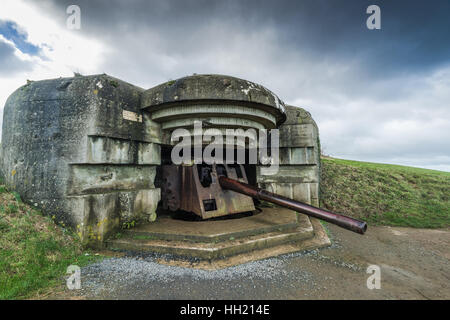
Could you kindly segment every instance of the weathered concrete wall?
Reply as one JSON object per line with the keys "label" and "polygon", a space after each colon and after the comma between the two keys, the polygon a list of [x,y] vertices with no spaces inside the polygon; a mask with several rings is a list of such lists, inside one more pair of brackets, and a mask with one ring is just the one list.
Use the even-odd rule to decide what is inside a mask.
{"label": "weathered concrete wall", "polygon": [[54,216],[56,220],[75,228],[85,243],[96,245],[126,221],[142,219],[154,219],[156,206],[161,192],[153,186],[156,166],[160,164],[160,127],[149,119],[140,109],[140,100],[142,89],[106,75],[96,75],[31,82],[15,91],[5,104],[2,137],[2,156],[0,160],[0,169],[7,185],[19,192],[25,201]]}
{"label": "weathered concrete wall", "polygon": [[300,201],[319,207],[319,195],[320,145],[318,127],[308,112],[301,108],[290,106],[286,106],[287,119],[285,123],[279,127],[280,133],[280,163],[279,172],[275,175],[262,175],[260,168],[258,168],[257,179],[259,185],[269,191]]}

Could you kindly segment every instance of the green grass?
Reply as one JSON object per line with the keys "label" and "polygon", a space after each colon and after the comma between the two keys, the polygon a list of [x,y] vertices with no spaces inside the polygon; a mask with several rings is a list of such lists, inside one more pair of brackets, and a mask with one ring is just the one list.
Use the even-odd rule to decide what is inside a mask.
{"label": "green grass", "polygon": [[20,299],[44,292],[48,288],[62,282],[68,266],[73,265],[82,266],[99,258],[92,255],[86,256],[82,250],[81,244],[73,234],[67,230],[56,225],[51,218],[43,216],[39,212],[22,202],[18,194],[7,190],[5,186],[0,185],[0,299]]}
{"label": "green grass", "polygon": [[330,210],[367,221],[370,225],[381,225],[402,226],[422,228],[437,228],[450,226],[450,172],[445,172],[411,167],[336,159],[327,157],[322,159],[321,178],[321,206]]}
{"label": "green grass", "polygon": [[147,235],[135,235],[134,234],[133,239],[138,240],[153,240],[157,238],[155,236]]}

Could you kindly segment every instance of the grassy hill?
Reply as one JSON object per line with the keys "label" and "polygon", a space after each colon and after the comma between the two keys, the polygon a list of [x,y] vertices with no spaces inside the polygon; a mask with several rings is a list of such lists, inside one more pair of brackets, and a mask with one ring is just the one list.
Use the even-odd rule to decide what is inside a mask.
{"label": "grassy hill", "polygon": [[322,161],[321,176],[322,180],[321,193],[321,204],[323,208],[364,220],[373,225],[385,225],[430,228],[446,227],[450,226],[450,172],[445,172],[404,166],[352,161],[323,157]]}
{"label": "grassy hill", "polygon": [[61,277],[66,273],[66,268],[70,265],[77,265],[81,266],[97,258],[91,255],[86,256],[82,250],[80,243],[70,231],[55,224],[51,218],[41,215],[38,211],[22,202],[18,194],[7,190],[5,186],[0,184],[0,299],[13,299],[26,298],[33,294],[39,294],[43,290],[61,281]]}
{"label": "grassy hill", "polygon": [[[324,158],[322,162],[322,171],[321,204],[324,208],[351,216],[363,219],[371,225],[383,224],[388,225],[432,228],[450,226],[450,173],[409,167]],[[0,183],[0,299],[10,299],[25,298],[43,291],[61,281],[61,277],[65,274],[67,266],[73,264],[81,266],[99,258],[92,255],[86,256],[77,238],[68,230],[56,224],[50,217],[46,217],[33,208],[23,203],[17,193],[11,192]]]}

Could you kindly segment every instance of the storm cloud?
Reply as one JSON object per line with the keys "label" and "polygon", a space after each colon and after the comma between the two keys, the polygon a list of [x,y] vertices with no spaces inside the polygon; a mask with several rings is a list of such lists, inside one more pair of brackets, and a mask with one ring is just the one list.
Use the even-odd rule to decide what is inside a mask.
{"label": "storm cloud", "polygon": [[[193,73],[214,73],[232,75],[260,83],[275,92],[287,103],[304,107],[311,112],[318,123],[324,152],[334,156],[360,160],[386,162],[420,166],[450,171],[450,40],[450,1],[368,1],[364,0],[344,1],[276,1],[238,0],[220,1],[203,0],[167,1],[117,1],[59,1],[26,1],[40,15],[52,18],[61,28],[65,28],[67,16],[66,8],[73,3],[81,7],[82,28],[73,32],[87,39],[101,43],[103,50],[102,59],[92,67],[78,66],[88,72],[104,72],[146,88]],[[377,4],[381,9],[381,30],[369,30],[366,26],[367,6]]]}

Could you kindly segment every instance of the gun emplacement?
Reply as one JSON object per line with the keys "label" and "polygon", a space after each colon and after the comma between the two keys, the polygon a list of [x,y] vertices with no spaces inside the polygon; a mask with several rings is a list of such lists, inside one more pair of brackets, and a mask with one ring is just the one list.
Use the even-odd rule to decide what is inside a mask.
{"label": "gun emplacement", "polygon": [[346,229],[363,235],[367,229],[367,223],[359,220],[358,220],[309,205],[295,200],[284,197],[250,185],[224,176],[219,176],[219,183],[222,188],[243,194],[253,198],[265,201],[302,213],[312,217],[320,219],[339,226]]}

